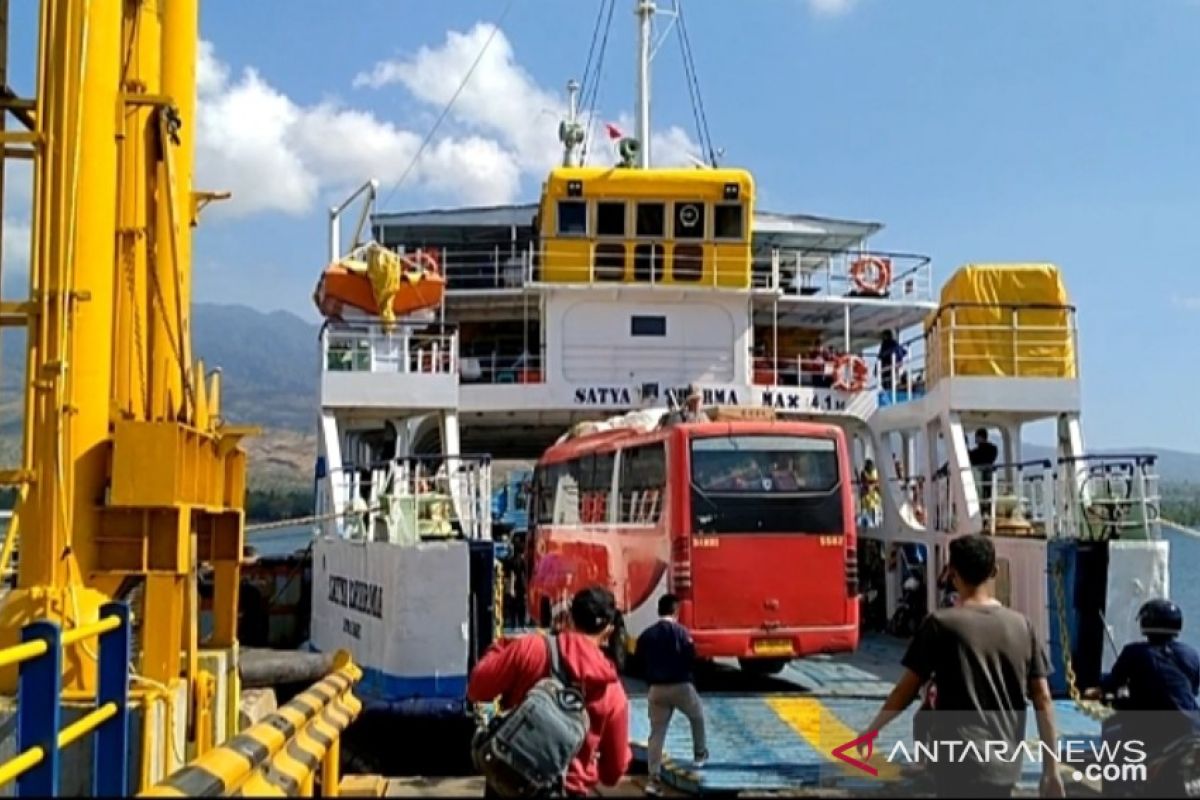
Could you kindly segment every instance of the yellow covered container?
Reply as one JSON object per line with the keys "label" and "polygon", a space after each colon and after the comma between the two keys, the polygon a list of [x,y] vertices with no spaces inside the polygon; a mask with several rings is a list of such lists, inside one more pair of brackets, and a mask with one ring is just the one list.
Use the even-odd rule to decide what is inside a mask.
{"label": "yellow covered container", "polygon": [[1073,311],[1058,268],[1050,264],[972,264],[961,267],[942,288],[939,308],[924,323],[929,345],[929,366],[934,379],[948,376],[1050,378],[1072,379],[1077,378]]}

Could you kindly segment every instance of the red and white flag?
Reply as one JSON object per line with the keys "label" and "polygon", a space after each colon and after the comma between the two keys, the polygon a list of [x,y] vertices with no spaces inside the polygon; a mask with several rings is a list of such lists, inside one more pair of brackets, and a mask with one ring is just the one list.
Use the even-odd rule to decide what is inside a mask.
{"label": "red and white flag", "polygon": [[614,123],[606,123],[605,125],[607,133],[610,139],[616,140],[624,138],[624,134]]}

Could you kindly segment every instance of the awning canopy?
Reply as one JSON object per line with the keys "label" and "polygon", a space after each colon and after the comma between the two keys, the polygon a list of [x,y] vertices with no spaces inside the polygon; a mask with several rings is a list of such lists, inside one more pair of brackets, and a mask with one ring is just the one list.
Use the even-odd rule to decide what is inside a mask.
{"label": "awning canopy", "polygon": [[[532,224],[538,205],[530,204],[377,213],[371,217],[376,239],[385,245],[432,243],[442,245],[491,243],[507,244],[513,241],[529,241],[533,236]],[[860,246],[865,239],[883,229],[880,223],[843,220],[807,215],[757,211],[754,216],[753,248],[758,255],[775,249],[821,253],[840,252]]]}

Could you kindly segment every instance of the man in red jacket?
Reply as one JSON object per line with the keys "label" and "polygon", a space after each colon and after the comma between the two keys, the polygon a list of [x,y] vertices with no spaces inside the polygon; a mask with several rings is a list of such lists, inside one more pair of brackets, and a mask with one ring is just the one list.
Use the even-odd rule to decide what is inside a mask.
{"label": "man in red jacket", "polygon": [[[631,759],[628,728],[628,701],[614,666],[602,650],[611,635],[617,615],[615,600],[611,592],[601,586],[578,591],[571,604],[571,629],[556,635],[564,668],[583,691],[590,727],[582,747],[570,765],[564,783],[568,796],[587,796],[599,783],[615,786],[627,770]],[[520,705],[530,689],[550,672],[548,651],[541,634],[529,634],[513,640],[502,640],[491,647],[472,672],[468,686],[468,698],[473,702],[489,702],[499,697],[502,711]]]}

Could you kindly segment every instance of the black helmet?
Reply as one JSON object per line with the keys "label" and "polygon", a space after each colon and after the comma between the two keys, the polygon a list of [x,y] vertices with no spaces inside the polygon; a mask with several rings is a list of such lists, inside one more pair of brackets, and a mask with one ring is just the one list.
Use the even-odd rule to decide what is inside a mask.
{"label": "black helmet", "polygon": [[1143,635],[1160,635],[1177,636],[1181,631],[1183,624],[1183,615],[1181,609],[1174,603],[1167,599],[1154,599],[1145,603],[1139,610],[1137,617]]}

